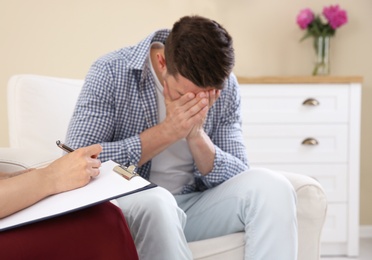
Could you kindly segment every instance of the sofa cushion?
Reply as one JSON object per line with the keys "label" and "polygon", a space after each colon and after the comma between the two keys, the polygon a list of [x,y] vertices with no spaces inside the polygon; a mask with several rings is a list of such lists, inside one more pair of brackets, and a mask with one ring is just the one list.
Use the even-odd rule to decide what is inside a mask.
{"label": "sofa cushion", "polygon": [[244,232],[239,232],[237,233],[231,234],[215,238],[207,239],[188,243],[189,247],[192,251],[194,260],[215,260],[238,259],[244,259],[244,248],[245,244],[244,239]]}
{"label": "sofa cushion", "polygon": [[[8,84],[8,107],[9,129],[9,138],[10,146],[25,149],[33,150],[37,153],[37,147],[43,147],[50,150],[50,154],[55,158],[59,157],[62,154],[60,149],[56,149],[55,141],[59,139],[64,139],[67,131],[68,124],[73,112],[74,107],[83,84],[83,80],[74,80],[32,75],[18,75],[11,78]],[[44,158],[48,160],[54,158]]]}

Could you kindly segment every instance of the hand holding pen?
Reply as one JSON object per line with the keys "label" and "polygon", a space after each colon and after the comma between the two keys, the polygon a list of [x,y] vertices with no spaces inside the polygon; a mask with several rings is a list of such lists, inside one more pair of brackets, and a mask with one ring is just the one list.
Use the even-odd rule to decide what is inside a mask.
{"label": "hand holding pen", "polygon": [[[114,171],[121,175],[128,180],[138,175],[136,171],[137,171],[137,167],[133,165],[117,165],[114,169]],[[62,143],[58,140],[59,141],[56,141],[57,146],[63,150],[69,153],[74,152],[75,150],[66,145]],[[98,157],[98,153],[95,157],[91,157],[93,158],[97,158]]]}
{"label": "hand holding pen", "polygon": [[50,170],[58,169],[58,174],[54,175],[60,178],[56,183],[57,189],[60,191],[70,190],[86,185],[90,181],[92,177],[98,176],[100,172],[99,167],[101,166],[101,162],[97,158],[99,154],[102,150],[102,146],[98,144],[93,145],[81,148],[74,150],[57,140],[57,146],[69,153],[67,155],[63,156],[51,164]]}

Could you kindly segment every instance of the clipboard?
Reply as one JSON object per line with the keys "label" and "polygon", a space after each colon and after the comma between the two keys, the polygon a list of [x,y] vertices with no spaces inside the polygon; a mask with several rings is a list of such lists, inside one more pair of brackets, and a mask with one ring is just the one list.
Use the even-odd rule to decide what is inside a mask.
{"label": "clipboard", "polygon": [[120,165],[118,165],[113,168],[114,171],[123,177],[128,180],[130,180],[134,177],[138,176],[137,172],[136,171],[136,167],[133,165],[126,166]]}
{"label": "clipboard", "polygon": [[121,166],[111,160],[103,163],[100,168],[100,174],[84,187],[57,194],[47,197],[31,206],[2,219],[0,219],[0,231],[4,231],[13,228],[55,217],[85,208],[106,201],[111,200],[149,189],[157,186],[138,175],[133,167]]}

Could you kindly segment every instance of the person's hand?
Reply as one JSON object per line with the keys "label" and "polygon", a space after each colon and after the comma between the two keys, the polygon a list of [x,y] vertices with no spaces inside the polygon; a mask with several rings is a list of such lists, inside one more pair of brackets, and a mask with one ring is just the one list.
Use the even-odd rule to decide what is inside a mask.
{"label": "person's hand", "polygon": [[77,149],[73,152],[69,153],[58,159],[45,168],[45,173],[51,180],[52,185],[54,185],[55,189],[55,194],[61,192],[78,188],[88,184],[91,178],[98,176],[100,172],[99,167],[101,166],[101,162],[97,158],[102,150],[102,145],[97,144],[86,147]]}
{"label": "person's hand", "polygon": [[171,99],[168,86],[166,82],[164,82],[164,94],[166,109],[166,118],[164,121],[169,127],[169,134],[173,135],[176,140],[187,137],[194,126],[197,125],[202,124],[205,117],[208,111],[209,105],[209,98],[205,95],[196,95],[190,92],[183,95],[176,99]]}
{"label": "person's hand", "polygon": [[188,141],[192,139],[192,138],[199,137],[203,134],[204,130],[203,129],[204,123],[207,116],[207,113],[219,97],[221,92],[220,90],[213,89],[207,91],[198,93],[197,97],[200,99],[205,98],[209,100],[208,108],[205,112],[204,109],[199,115],[199,120],[193,127],[187,137]]}

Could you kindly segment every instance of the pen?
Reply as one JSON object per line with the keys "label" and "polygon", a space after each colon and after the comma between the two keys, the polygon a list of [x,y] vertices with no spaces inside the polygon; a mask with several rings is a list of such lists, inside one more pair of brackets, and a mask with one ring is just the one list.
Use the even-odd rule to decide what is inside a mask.
{"label": "pen", "polygon": [[56,143],[58,147],[65,151],[69,153],[74,151],[75,150],[71,148],[64,144],[59,140],[57,140]]}

